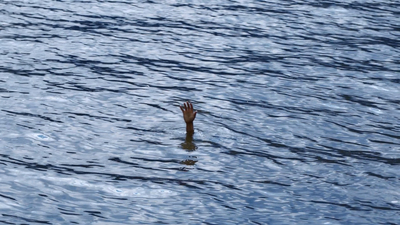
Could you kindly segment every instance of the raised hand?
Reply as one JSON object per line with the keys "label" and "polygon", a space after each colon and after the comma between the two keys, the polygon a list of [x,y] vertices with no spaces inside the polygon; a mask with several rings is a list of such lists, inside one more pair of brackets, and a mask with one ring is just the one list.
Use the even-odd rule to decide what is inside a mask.
{"label": "raised hand", "polygon": [[192,123],[196,117],[197,111],[193,112],[193,105],[189,102],[187,102],[183,104],[185,106],[180,106],[180,108],[183,113],[183,117],[186,123]]}
{"label": "raised hand", "polygon": [[182,105],[184,106],[180,106],[181,112],[182,110],[184,120],[187,126],[186,127],[187,132],[194,133],[193,122],[196,117],[197,111],[194,111],[193,109],[193,105],[189,102],[187,102]]}

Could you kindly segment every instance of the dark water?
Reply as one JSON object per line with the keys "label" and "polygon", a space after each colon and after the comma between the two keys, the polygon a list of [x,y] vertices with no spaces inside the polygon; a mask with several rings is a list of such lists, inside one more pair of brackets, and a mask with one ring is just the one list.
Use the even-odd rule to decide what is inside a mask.
{"label": "dark water", "polygon": [[[308,0],[276,1],[123,1],[113,0],[61,1],[0,0],[0,148],[0,223],[8,224],[400,224],[400,2],[396,0],[376,1],[371,0],[339,1]],[[185,140],[185,127],[178,105],[191,100],[198,111],[193,141]]]}

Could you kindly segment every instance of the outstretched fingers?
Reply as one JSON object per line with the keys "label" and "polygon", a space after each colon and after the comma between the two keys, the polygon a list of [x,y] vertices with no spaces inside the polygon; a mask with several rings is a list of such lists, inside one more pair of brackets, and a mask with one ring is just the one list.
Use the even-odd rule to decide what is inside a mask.
{"label": "outstretched fingers", "polygon": [[188,112],[193,112],[193,104],[188,101],[184,103],[183,102],[183,106],[179,106],[181,110],[183,113]]}

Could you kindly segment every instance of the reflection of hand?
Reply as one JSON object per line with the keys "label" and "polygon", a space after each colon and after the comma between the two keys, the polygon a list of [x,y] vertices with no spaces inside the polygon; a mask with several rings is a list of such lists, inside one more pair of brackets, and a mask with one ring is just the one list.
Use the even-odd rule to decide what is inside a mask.
{"label": "reflection of hand", "polygon": [[186,135],[186,137],[185,142],[181,143],[181,145],[182,149],[183,149],[189,152],[194,151],[198,148],[197,147],[193,141],[193,133],[189,132]]}
{"label": "reflection of hand", "polygon": [[193,105],[189,102],[187,102],[183,104],[185,106],[180,106],[180,108],[183,113],[183,117],[185,122],[188,124],[193,122],[196,116],[197,112],[198,111],[193,112]]}
{"label": "reflection of hand", "polygon": [[181,148],[189,152],[195,151],[197,148],[197,146],[192,142],[183,142],[185,143],[181,143]]}

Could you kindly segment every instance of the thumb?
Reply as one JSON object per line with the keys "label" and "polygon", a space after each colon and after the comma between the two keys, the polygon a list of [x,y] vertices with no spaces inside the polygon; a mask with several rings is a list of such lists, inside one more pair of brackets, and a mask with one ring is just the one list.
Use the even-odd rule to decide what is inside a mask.
{"label": "thumb", "polygon": [[196,110],[194,113],[194,120],[196,118],[197,112]]}

